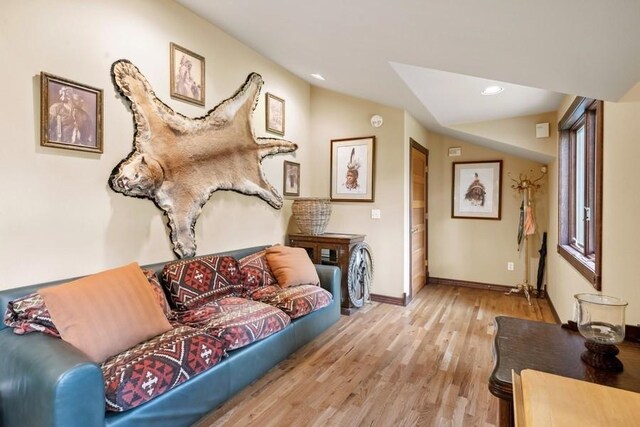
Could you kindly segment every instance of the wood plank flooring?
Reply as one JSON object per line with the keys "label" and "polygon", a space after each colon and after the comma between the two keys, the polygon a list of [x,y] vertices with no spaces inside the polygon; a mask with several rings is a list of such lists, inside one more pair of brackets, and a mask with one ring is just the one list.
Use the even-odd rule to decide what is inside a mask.
{"label": "wood plank flooring", "polygon": [[493,368],[492,353],[495,315],[504,315],[548,322],[555,322],[547,300],[533,300],[530,307],[522,296],[505,296],[501,292],[442,285],[429,285],[421,290],[407,307],[376,303],[368,305],[350,317],[342,316],[338,323],[275,367],[265,375],[197,423],[197,427],[218,426],[495,426],[497,422],[497,399],[488,392],[487,381]]}

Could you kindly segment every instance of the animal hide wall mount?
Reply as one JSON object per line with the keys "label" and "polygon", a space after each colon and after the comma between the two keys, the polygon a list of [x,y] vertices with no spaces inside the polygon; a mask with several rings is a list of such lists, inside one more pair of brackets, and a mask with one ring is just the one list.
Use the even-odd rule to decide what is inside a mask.
{"label": "animal hide wall mount", "polygon": [[118,60],[112,66],[111,73],[116,90],[131,102],[135,131],[132,152],[113,169],[108,182],[112,189],[127,196],[150,199],[167,215],[174,253],[180,258],[194,256],[196,252],[195,224],[205,203],[216,190],[228,190],[259,197],[276,209],[282,208],[283,199],[274,187],[267,181],[262,168],[262,159],[268,156],[296,151],[297,145],[284,139],[255,137],[251,121],[263,82],[259,74],[252,72],[238,91],[230,98],[223,101],[202,117],[190,118],[178,113],[157,98],[151,86],[135,65],[127,60]]}

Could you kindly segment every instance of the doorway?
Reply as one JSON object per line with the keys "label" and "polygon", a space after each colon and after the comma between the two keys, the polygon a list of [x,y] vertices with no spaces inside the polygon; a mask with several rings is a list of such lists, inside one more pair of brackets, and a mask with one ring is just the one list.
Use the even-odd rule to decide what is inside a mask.
{"label": "doorway", "polygon": [[414,140],[410,138],[411,149],[410,154],[410,173],[411,179],[410,196],[410,245],[411,285],[409,298],[411,299],[427,284],[429,275],[428,268],[428,161],[429,154],[428,150]]}

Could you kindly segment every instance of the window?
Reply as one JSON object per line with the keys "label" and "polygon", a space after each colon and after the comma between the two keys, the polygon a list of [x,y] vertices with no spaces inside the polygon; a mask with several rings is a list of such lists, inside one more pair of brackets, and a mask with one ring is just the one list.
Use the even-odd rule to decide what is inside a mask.
{"label": "window", "polygon": [[602,101],[578,97],[569,108],[558,126],[560,132],[558,181],[559,193],[559,232],[558,253],[568,261],[600,291],[601,288],[602,190],[602,143],[603,105]]}

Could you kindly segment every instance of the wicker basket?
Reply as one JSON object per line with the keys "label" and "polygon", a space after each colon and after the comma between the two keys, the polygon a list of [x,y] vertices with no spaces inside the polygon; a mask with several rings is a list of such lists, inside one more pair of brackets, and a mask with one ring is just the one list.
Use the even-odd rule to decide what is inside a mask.
{"label": "wicker basket", "polygon": [[316,235],[322,235],[329,221],[331,213],[331,204],[330,199],[322,198],[297,198],[292,205],[292,213],[297,226],[303,234]]}

